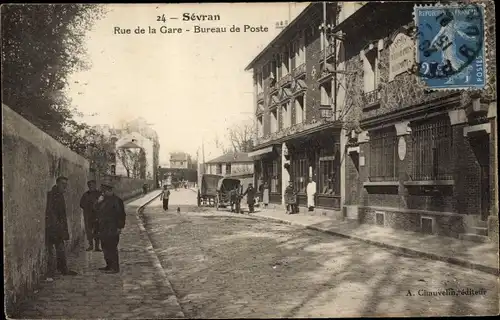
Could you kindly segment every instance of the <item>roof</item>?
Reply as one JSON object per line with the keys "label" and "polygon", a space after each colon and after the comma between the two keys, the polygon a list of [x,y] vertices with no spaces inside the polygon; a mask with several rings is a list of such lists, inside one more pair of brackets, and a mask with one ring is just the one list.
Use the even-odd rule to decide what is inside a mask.
{"label": "roof", "polygon": [[287,32],[294,28],[298,21],[299,21],[308,14],[311,9],[312,8],[319,5],[322,5],[322,2],[311,2],[303,11],[284,28],[257,56],[253,59],[245,69],[246,72],[251,69],[260,58],[267,52],[276,45],[277,45]]}
{"label": "roof", "polygon": [[248,153],[240,152],[230,152],[221,156],[206,162],[206,163],[210,164],[221,163],[229,163],[248,162],[253,163],[253,159],[248,156]]}
{"label": "roof", "polygon": [[173,161],[187,161],[188,159],[188,155],[185,153],[172,153],[170,156],[170,160]]}
{"label": "roof", "polygon": [[138,145],[135,141],[129,141],[123,144],[118,147],[120,149],[125,149],[138,148],[142,148],[142,147]]}

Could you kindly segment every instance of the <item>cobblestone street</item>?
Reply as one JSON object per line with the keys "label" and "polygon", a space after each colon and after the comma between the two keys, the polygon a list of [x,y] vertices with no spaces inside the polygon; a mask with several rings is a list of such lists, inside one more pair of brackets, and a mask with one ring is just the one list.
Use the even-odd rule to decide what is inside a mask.
{"label": "cobblestone street", "polygon": [[136,213],[136,209],[159,192],[156,191],[127,205],[127,221],[119,245],[121,268],[120,274],[106,274],[96,269],[104,265],[103,252],[86,252],[83,244],[68,257],[69,266],[79,274],[75,276],[56,276],[53,282],[43,281],[33,298],[23,304],[19,318],[26,319],[42,318],[47,319],[103,319],[178,318],[182,316],[174,294],[160,272],[155,266],[147,249],[150,243],[146,234],[139,229]]}
{"label": "cobblestone street", "polygon": [[[498,313],[498,282],[495,276],[442,262],[401,255],[369,244],[325,234],[299,227],[252,219],[245,219],[244,215],[228,217],[228,212],[196,207],[196,193],[191,190],[172,191],[169,210],[166,214],[162,209],[160,200],[156,200],[148,206],[144,212],[147,228],[158,256],[172,284],[186,317],[203,318],[260,317],[344,317],[363,316],[486,315]],[[486,294],[449,296],[429,296],[432,292],[443,291],[450,288],[456,290],[486,290]]]}

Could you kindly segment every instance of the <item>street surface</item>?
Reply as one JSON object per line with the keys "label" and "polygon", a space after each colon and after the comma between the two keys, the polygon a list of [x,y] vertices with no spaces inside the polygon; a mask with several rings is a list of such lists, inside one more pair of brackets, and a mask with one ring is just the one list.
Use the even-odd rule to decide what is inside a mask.
{"label": "street surface", "polygon": [[[169,211],[163,212],[160,200],[156,200],[144,210],[146,226],[156,252],[170,280],[186,317],[197,318],[282,317],[425,316],[450,315],[485,315],[498,314],[498,281],[496,276],[442,262],[407,256],[358,241],[338,237],[299,227],[262,220],[248,219],[246,215],[237,214],[221,216],[214,208],[196,208],[196,193],[188,189],[180,189],[171,193]],[[477,295],[470,295],[471,290],[477,291]]]}

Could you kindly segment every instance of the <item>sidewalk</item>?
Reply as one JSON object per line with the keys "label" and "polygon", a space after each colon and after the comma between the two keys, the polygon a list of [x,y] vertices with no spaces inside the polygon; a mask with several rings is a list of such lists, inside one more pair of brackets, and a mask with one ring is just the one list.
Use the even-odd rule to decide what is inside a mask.
{"label": "sidewalk", "polygon": [[96,269],[104,265],[103,252],[86,252],[84,246],[86,242],[68,258],[69,267],[79,273],[77,276],[56,276],[53,282],[42,281],[39,290],[35,292],[34,299],[24,303],[22,307],[21,318],[43,318],[47,319],[60,318],[69,319],[82,318],[89,319],[160,318],[180,318],[184,317],[173,291],[161,268],[158,268],[156,256],[151,256],[151,244],[146,233],[141,230],[137,210],[160,194],[158,189],[126,205],[127,217],[126,224],[121,237],[119,247],[121,273],[117,274],[106,274]]}
{"label": "sidewalk", "polygon": [[455,264],[472,269],[476,269],[485,272],[498,275],[498,243],[480,243],[433,235],[428,235],[407,231],[388,228],[365,224],[360,224],[355,221],[343,221],[321,216],[314,216],[301,213],[292,215],[288,215],[275,209],[259,209],[251,216],[269,219],[295,225],[299,225],[307,228],[370,243],[379,246],[398,250],[408,254],[414,254],[423,257]]}

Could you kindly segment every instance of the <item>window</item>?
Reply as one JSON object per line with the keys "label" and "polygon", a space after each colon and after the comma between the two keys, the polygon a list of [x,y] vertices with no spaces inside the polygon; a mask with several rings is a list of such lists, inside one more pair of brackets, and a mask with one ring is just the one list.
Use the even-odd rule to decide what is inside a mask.
{"label": "window", "polygon": [[222,164],[217,164],[216,170],[216,174],[222,174]]}
{"label": "window", "polygon": [[295,45],[295,52],[294,50],[295,56],[295,67],[297,67],[305,63],[305,41],[304,36],[301,36],[297,41]]}
{"label": "window", "polygon": [[275,56],[271,62],[271,66],[270,70],[272,75],[275,80],[278,79],[278,58]]}
{"label": "window", "polygon": [[290,65],[289,56],[290,56],[288,47],[286,47],[284,52],[282,54],[281,65],[282,63],[282,77],[286,75],[290,72]]}
{"label": "window", "polygon": [[262,115],[257,117],[257,128],[258,132],[257,130],[258,137],[262,137],[264,132],[263,131],[263,119]]}
{"label": "window", "polygon": [[367,93],[371,92],[377,89],[378,83],[377,84],[378,78],[378,50],[379,49],[375,48],[367,52],[366,52],[363,58],[364,82],[364,92]]}
{"label": "window", "polygon": [[282,105],[282,127],[283,129],[287,128],[291,126],[291,107],[290,102],[288,102]]}
{"label": "window", "polygon": [[231,174],[231,163],[227,163],[226,166],[226,174]]}
{"label": "window", "polygon": [[320,194],[333,195],[338,194],[340,190],[338,166],[337,163],[338,159],[336,159],[335,155],[335,151],[339,149],[339,144],[335,144],[335,148],[329,150],[321,149],[319,161],[319,187],[318,191]]}
{"label": "window", "polygon": [[278,111],[277,109],[273,109],[275,110],[271,111],[270,128],[271,133],[273,133],[277,132],[278,128]]}
{"label": "window", "polygon": [[182,162],[181,160],[180,165],[183,166],[184,164],[183,160]]}
{"label": "window", "polygon": [[110,174],[112,175],[116,175],[116,167],[114,164],[110,166]]}
{"label": "window", "polygon": [[305,154],[300,154],[297,159],[293,159],[291,162],[292,170],[292,174],[295,190],[299,192],[304,193],[306,188],[306,186],[308,179],[308,170],[307,159]]}
{"label": "window", "polygon": [[424,122],[416,123],[412,124],[412,162],[413,166],[412,171],[412,176],[413,180],[453,180],[452,169],[452,138],[451,125],[448,117],[443,117]]}
{"label": "window", "polygon": [[297,61],[298,43],[295,41],[291,43],[289,52],[290,62],[290,70],[293,70],[297,65],[298,67]]}
{"label": "window", "polygon": [[280,172],[279,161],[275,159],[272,163],[271,172],[271,189],[270,191],[274,193],[280,193],[281,190],[280,185],[280,176],[281,176]]}
{"label": "window", "polygon": [[295,99],[295,115],[296,115],[295,119],[295,123],[298,124],[302,123],[305,120],[304,95],[300,95],[302,96],[297,96]]}
{"label": "window", "polygon": [[110,162],[114,162],[115,164],[116,160],[116,153],[112,152],[111,154],[110,152],[110,158],[109,156]]}
{"label": "window", "polygon": [[256,76],[257,92],[258,94],[262,92],[263,92],[263,75],[262,70],[260,70],[256,72]]}
{"label": "window", "polygon": [[281,63],[282,59],[281,54],[277,54],[276,57],[276,79],[280,79],[282,77],[283,71],[279,69],[282,69]]}
{"label": "window", "polygon": [[326,105],[331,106],[332,90],[332,85],[331,81],[327,81],[323,83],[322,83],[320,87],[321,93],[321,105]]}
{"label": "window", "polygon": [[396,157],[397,139],[395,126],[388,127],[390,128],[370,132],[370,180],[375,181],[392,181],[396,180]]}

